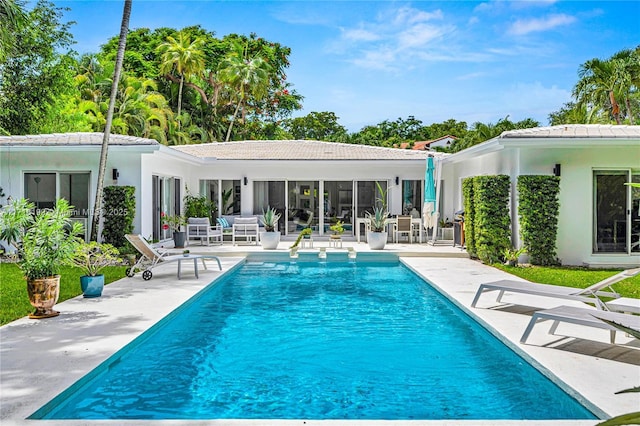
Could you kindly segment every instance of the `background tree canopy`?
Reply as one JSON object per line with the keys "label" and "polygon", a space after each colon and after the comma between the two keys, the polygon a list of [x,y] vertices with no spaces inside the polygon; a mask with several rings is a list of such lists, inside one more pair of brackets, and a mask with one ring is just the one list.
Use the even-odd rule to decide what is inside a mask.
{"label": "background tree canopy", "polygon": [[[120,79],[112,128],[112,132],[152,138],[169,145],[251,139],[310,139],[411,149],[414,143],[450,135],[458,138],[446,151],[455,152],[495,137],[504,131],[539,126],[537,121],[529,118],[513,123],[507,116],[495,123],[468,123],[453,119],[427,125],[413,116],[366,126],[353,134],[346,131],[333,111],[314,111],[304,116],[292,118],[294,112],[302,110],[304,98],[287,78],[291,48],[266,40],[253,33],[248,35],[231,34],[220,37],[198,25],[179,29],[169,28],[129,30],[122,74]],[[64,21],[64,10],[45,0],[39,0],[28,13],[22,0],[0,0],[0,134],[28,134],[104,130],[118,41],[117,35],[106,41],[98,53],[79,55],[72,51],[73,39],[69,29],[73,23]],[[549,114],[549,124],[580,123],[603,123],[636,124],[639,109],[640,51],[640,47],[620,51],[608,59],[592,59],[579,66],[572,101]]]}

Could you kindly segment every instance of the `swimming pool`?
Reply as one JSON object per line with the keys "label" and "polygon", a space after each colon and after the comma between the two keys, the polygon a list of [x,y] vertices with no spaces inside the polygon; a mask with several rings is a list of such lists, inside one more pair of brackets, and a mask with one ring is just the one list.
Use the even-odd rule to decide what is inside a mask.
{"label": "swimming pool", "polygon": [[497,340],[398,261],[350,262],[251,262],[217,282],[180,309],[179,313],[144,335],[96,370],[90,379],[82,380],[33,417],[51,419],[210,419],[214,418],[403,419],[594,419],[592,414]]}

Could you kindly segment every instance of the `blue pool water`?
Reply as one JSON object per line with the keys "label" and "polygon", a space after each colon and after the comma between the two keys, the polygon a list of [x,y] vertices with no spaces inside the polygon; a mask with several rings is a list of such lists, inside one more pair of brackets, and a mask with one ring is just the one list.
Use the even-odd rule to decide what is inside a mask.
{"label": "blue pool water", "polygon": [[197,419],[234,418],[282,419],[289,418],[327,419],[594,419],[591,413],[530,366],[398,261],[369,263],[248,263],[206,290],[180,312],[112,358],[91,380],[84,380],[44,409],[46,419]]}

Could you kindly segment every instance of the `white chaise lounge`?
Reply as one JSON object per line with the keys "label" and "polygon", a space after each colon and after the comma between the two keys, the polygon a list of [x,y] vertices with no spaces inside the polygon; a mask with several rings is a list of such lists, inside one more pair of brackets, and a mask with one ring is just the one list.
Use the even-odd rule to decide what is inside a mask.
{"label": "white chaise lounge", "polygon": [[615,344],[615,334],[618,329],[614,326],[600,319],[605,319],[614,322],[628,328],[640,330],[640,316],[628,314],[598,310],[590,308],[573,307],[567,306],[561,306],[550,309],[541,310],[534,313],[525,331],[520,340],[521,343],[525,343],[534,327],[538,321],[549,320],[554,321],[548,334],[554,334],[559,324],[563,322],[592,327],[610,330],[610,340],[611,344]]}
{"label": "white chaise lounge", "polygon": [[[502,280],[481,284],[472,302],[471,307],[475,307],[481,295],[486,292],[493,291],[499,291],[496,301],[501,302],[505,292],[520,293],[551,297],[562,299],[573,300],[595,303],[598,308],[606,309],[602,302],[598,297],[603,297],[620,298],[619,294],[613,290],[610,286],[627,278],[640,274],[640,268],[625,270],[621,272],[583,289],[569,287],[510,280]],[[602,291],[607,288],[611,291]]]}
{"label": "white chaise lounge", "polygon": [[142,278],[149,281],[153,275],[151,270],[162,263],[177,262],[178,266],[177,275],[178,279],[181,279],[181,267],[182,261],[193,261],[195,274],[196,278],[199,278],[198,271],[198,265],[197,261],[201,258],[204,269],[207,269],[205,261],[207,259],[215,260],[222,271],[220,260],[217,256],[209,255],[181,254],[173,254],[168,251],[160,253],[145,240],[141,235],[128,234],[124,237],[139,251],[141,255],[135,265],[127,269],[126,275],[130,277],[134,277],[136,269],[142,269]]}

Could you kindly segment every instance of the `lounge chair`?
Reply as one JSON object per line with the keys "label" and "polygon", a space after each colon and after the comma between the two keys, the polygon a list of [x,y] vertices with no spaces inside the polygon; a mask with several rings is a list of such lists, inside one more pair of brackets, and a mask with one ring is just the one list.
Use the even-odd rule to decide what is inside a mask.
{"label": "lounge chair", "polygon": [[521,343],[525,343],[537,322],[543,320],[552,320],[553,322],[548,334],[554,334],[560,322],[563,322],[592,327],[610,330],[610,340],[611,344],[615,344],[615,334],[618,329],[612,325],[600,319],[604,319],[614,322],[625,327],[640,330],[640,316],[599,310],[587,308],[564,306],[555,307],[555,308],[538,311],[534,313],[525,331],[520,340]]}
{"label": "lounge chair", "polygon": [[[472,302],[471,307],[475,307],[480,297],[484,292],[495,291],[499,291],[496,301],[500,302],[505,292],[521,293],[587,302],[595,303],[598,308],[607,310],[603,303],[598,297],[603,297],[620,298],[619,294],[613,290],[610,286],[627,278],[640,274],[640,268],[626,270],[621,272],[583,289],[569,287],[510,280],[503,280],[481,284]],[[601,291],[609,287],[609,291]]]}
{"label": "lounge chair", "polygon": [[126,275],[130,277],[134,277],[136,269],[143,269],[142,278],[149,281],[153,275],[151,270],[160,264],[177,261],[178,263],[177,277],[181,280],[181,265],[182,261],[193,260],[196,278],[199,278],[197,261],[201,258],[204,269],[207,269],[205,259],[212,259],[216,261],[221,271],[222,269],[218,256],[208,255],[180,254],[179,255],[168,251],[160,253],[145,240],[141,235],[128,234],[124,237],[140,252],[141,256],[134,265],[126,270]]}

